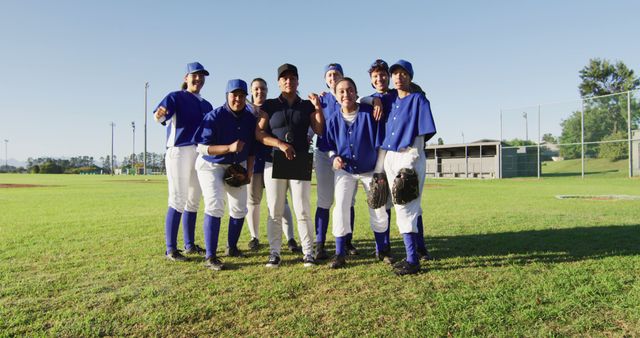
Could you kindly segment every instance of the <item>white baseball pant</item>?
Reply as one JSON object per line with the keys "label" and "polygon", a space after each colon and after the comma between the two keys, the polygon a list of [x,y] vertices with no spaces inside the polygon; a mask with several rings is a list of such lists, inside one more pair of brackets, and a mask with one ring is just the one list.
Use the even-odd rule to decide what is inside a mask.
{"label": "white baseball pant", "polygon": [[[348,196],[354,196],[359,180],[363,185],[365,192],[369,192],[369,185],[372,180],[373,172],[358,174],[352,174],[343,170],[337,170],[335,173],[335,200],[336,204],[333,210],[332,221],[332,232],[335,237],[341,237],[351,233],[350,216],[351,200]],[[387,214],[384,206],[377,209],[373,209],[369,208],[370,220],[371,229],[375,232],[385,232],[388,226],[387,221]]]}
{"label": "white baseball pant", "polygon": [[[211,216],[220,218],[224,216],[225,198],[225,193],[228,200],[230,217],[238,219],[243,218],[247,215],[247,186],[245,185],[238,187],[232,187],[224,183],[224,172],[229,165],[208,162],[199,156],[196,161],[196,168],[204,199],[205,205],[205,213]],[[240,164],[246,168],[246,161]]]}
{"label": "white baseball pant", "polygon": [[191,146],[175,147],[168,147],[165,156],[165,163],[167,175],[169,195],[168,200],[168,206],[181,213],[185,211],[192,212],[197,212],[199,207],[200,198],[202,194],[195,168],[195,163],[198,156],[195,145]]}
{"label": "white baseball pant", "polygon": [[391,151],[387,151],[384,161],[384,168],[390,187],[392,187],[395,178],[400,169],[405,168],[412,168],[416,171],[419,182],[419,197],[416,199],[404,205],[393,205],[396,212],[396,220],[400,233],[417,233],[417,218],[422,214],[421,203],[422,194],[426,175],[426,158],[423,150],[419,148],[424,146],[423,137],[416,137],[413,146],[406,148],[399,152]]}

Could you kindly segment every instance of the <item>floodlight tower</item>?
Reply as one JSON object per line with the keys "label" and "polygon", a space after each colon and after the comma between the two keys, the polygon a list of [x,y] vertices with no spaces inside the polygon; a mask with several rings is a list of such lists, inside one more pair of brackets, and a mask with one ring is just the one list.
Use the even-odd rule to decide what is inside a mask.
{"label": "floodlight tower", "polygon": [[147,94],[149,86],[149,82],[145,82],[145,89],[144,100],[145,98],[144,107],[144,143],[143,164],[143,175],[147,174],[146,166],[147,162]]}
{"label": "floodlight tower", "polygon": [[115,123],[113,122],[110,123],[111,129],[111,175],[114,175],[114,131]]}
{"label": "floodlight tower", "polygon": [[132,141],[132,159],[131,157],[132,163],[132,167],[135,171],[136,158],[135,151],[135,122],[133,121],[131,122],[132,132],[132,136],[133,134]]}
{"label": "floodlight tower", "polygon": [[5,145],[5,169],[8,173],[8,144],[9,140],[8,139],[4,139]]}
{"label": "floodlight tower", "polygon": [[527,112],[523,112],[523,114],[522,115],[525,120],[525,136],[526,134],[525,140],[527,141],[529,140],[528,135],[528,117]]}

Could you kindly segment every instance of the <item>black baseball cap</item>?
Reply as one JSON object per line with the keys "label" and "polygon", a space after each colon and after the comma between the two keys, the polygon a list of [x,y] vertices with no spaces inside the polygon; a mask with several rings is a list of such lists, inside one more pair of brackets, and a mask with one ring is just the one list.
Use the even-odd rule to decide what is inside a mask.
{"label": "black baseball cap", "polygon": [[282,78],[282,74],[288,71],[293,72],[296,77],[298,77],[298,72],[297,67],[291,64],[287,63],[285,63],[278,68],[278,80],[281,76]]}

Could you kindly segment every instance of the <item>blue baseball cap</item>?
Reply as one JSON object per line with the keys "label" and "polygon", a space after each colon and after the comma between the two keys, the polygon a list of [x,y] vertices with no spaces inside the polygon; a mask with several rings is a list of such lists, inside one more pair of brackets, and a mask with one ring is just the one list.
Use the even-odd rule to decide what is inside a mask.
{"label": "blue baseball cap", "polygon": [[384,60],[380,59],[376,59],[371,65],[368,72],[369,72],[370,75],[373,71],[379,70],[383,70],[389,73],[389,67],[387,63]]}
{"label": "blue baseball cap", "polygon": [[186,74],[191,74],[200,72],[204,74],[205,76],[209,76],[210,75],[208,71],[204,69],[204,66],[198,62],[191,62],[193,63],[188,63],[186,67]]}
{"label": "blue baseball cap", "polygon": [[326,65],[324,68],[324,73],[322,74],[326,75],[327,72],[331,70],[335,70],[340,72],[340,74],[344,75],[343,69],[341,65],[337,63],[333,63]]}
{"label": "blue baseball cap", "polygon": [[246,82],[240,79],[233,79],[228,81],[226,88],[226,92],[227,94],[237,90],[241,90],[246,94],[248,94],[247,86]]}
{"label": "blue baseball cap", "polygon": [[414,73],[413,71],[412,64],[408,61],[401,59],[394,64],[389,68],[390,73],[393,73],[395,69],[400,68],[401,68],[408,72],[411,78],[413,78]]}

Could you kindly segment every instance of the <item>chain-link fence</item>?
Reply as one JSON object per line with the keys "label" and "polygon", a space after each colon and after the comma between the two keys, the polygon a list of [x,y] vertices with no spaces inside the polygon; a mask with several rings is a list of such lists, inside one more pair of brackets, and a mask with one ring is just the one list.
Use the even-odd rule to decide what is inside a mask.
{"label": "chain-link fence", "polygon": [[[581,176],[599,174],[621,176],[640,176],[640,106],[639,91],[632,91],[571,101],[517,108],[501,109],[500,116],[500,139],[502,143],[501,177],[528,176],[566,176],[577,175]],[[513,170],[513,161],[518,163],[515,174],[508,170]]]}

